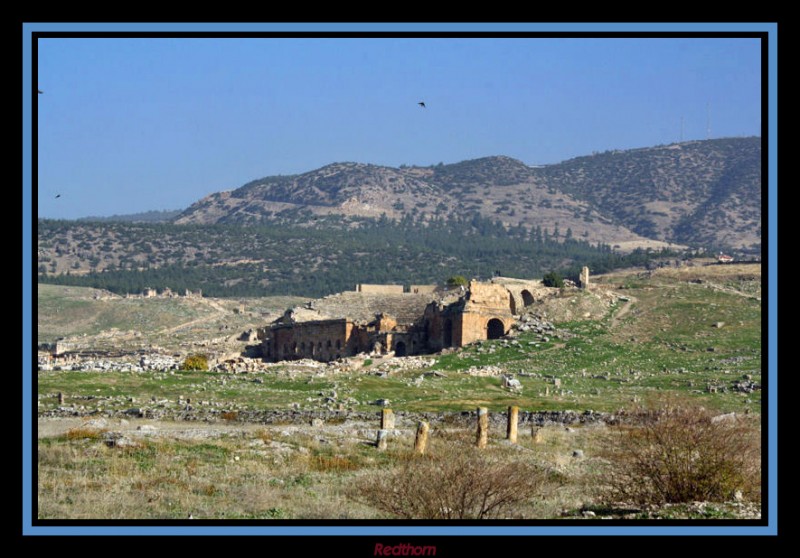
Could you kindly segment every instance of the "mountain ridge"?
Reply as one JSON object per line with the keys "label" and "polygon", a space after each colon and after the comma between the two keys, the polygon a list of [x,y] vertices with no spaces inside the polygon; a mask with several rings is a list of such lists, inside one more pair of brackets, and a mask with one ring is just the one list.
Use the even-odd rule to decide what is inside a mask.
{"label": "mountain ridge", "polygon": [[249,225],[286,222],[296,223],[328,215],[399,219],[408,215],[430,219],[451,215],[468,216],[474,214],[499,220],[506,226],[566,231],[591,242],[615,244],[654,240],[685,245],[725,247],[755,251],[760,250],[761,166],[761,139],[754,137],[689,141],[661,146],[611,151],[578,157],[550,165],[530,166],[514,158],[498,155],[427,167],[409,166],[394,167],[355,162],[336,162],[301,174],[269,176],[253,180],[236,189],[214,193],[195,202],[172,220],[177,224],[230,224]]}

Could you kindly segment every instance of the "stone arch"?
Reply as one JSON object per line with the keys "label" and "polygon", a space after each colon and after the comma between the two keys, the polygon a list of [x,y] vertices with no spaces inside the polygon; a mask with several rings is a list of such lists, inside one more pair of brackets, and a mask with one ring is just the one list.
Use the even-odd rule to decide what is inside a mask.
{"label": "stone arch", "polygon": [[521,293],[522,300],[525,307],[532,305],[534,302],[534,298],[532,294],[529,290],[525,289]]}
{"label": "stone arch", "polygon": [[453,324],[452,320],[448,318],[444,321],[443,328],[443,347],[451,347],[453,343]]}
{"label": "stone arch", "polygon": [[395,348],[395,356],[402,357],[407,355],[407,348],[405,342],[401,341],[396,343]]}
{"label": "stone arch", "polygon": [[501,319],[495,318],[491,318],[487,323],[487,339],[498,339],[502,337],[505,333],[505,325]]}

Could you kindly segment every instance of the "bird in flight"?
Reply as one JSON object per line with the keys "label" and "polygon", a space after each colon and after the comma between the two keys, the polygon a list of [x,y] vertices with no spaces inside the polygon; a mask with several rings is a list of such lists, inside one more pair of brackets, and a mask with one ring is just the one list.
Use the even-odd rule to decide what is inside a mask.
{"label": "bird in flight", "polygon": [[38,93],[39,94],[43,94],[43,93],[42,91],[37,89]]}
{"label": "bird in flight", "polygon": [[424,102],[418,102],[418,105],[422,107],[422,108],[426,108],[426,106]]}
{"label": "bird in flight", "polygon": [[61,194],[58,194],[54,197],[57,199],[61,197]]}

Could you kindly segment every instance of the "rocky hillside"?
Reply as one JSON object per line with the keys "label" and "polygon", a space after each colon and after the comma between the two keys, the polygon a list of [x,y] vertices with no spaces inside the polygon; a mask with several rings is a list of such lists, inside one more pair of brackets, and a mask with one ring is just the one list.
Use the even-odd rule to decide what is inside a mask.
{"label": "rocky hillside", "polygon": [[447,165],[395,168],[358,163],[336,163],[299,175],[265,177],[234,190],[212,194],[190,206],[174,220],[179,224],[253,224],[308,221],[322,215],[402,218],[407,215],[426,218],[477,215],[501,220],[505,225],[566,232],[589,241],[628,246],[653,245],[647,241],[664,241],[685,244],[755,249],[760,248],[761,172],[761,138],[732,138],[689,142],[658,147],[596,154],[542,167],[530,167],[517,160],[499,155]]}
{"label": "rocky hillside", "polygon": [[739,247],[759,245],[761,241],[761,138],[729,138],[714,140],[689,142],[653,148],[624,151],[615,151],[578,158],[536,170],[537,177],[543,178],[552,188],[588,203],[593,208],[640,235],[683,244]]}

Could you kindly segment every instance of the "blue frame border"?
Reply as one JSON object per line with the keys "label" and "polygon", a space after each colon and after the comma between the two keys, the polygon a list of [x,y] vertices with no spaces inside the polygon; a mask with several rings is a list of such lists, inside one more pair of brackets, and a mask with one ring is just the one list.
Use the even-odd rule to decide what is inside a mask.
{"label": "blue frame border", "polygon": [[[196,535],[383,536],[513,536],[562,535],[596,536],[627,535],[721,535],[732,536],[777,535],[778,496],[777,483],[778,356],[777,351],[777,88],[777,23],[418,23],[57,23],[30,23],[22,25],[22,94],[23,98],[22,157],[23,294],[22,463],[22,535]],[[573,526],[391,526],[218,526],[32,526],[32,426],[33,363],[31,357],[32,338],[32,159],[32,35],[36,32],[194,32],[542,32],[600,32],[609,33],[644,32],[695,32],[700,33],[733,32],[768,33],[768,97],[761,102],[768,102],[768,173],[767,196],[768,232],[768,364],[768,422],[769,460],[767,493],[769,525],[763,526]]]}

